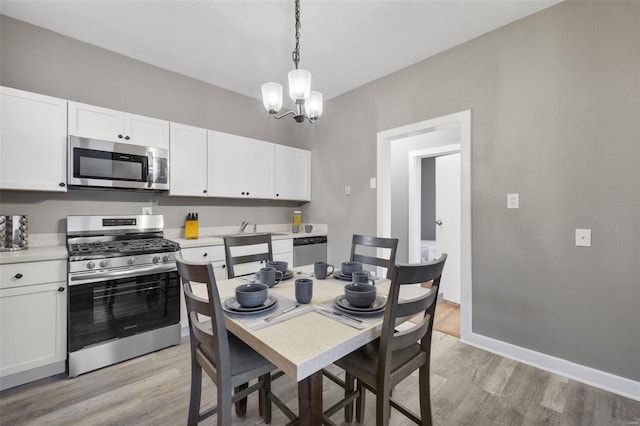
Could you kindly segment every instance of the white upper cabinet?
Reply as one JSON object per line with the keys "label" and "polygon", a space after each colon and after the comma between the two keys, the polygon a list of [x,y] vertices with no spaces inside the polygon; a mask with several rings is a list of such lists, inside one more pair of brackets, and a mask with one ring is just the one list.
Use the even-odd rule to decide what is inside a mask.
{"label": "white upper cabinet", "polygon": [[306,150],[299,149],[281,145],[276,145],[275,150],[275,199],[311,201],[311,152]]}
{"label": "white upper cabinet", "polygon": [[69,102],[68,120],[68,134],[84,137],[165,149],[169,149],[169,122],[161,120],[90,105],[73,102]]}
{"label": "white upper cabinet", "polygon": [[207,160],[207,130],[200,128],[185,125],[171,122],[170,125],[170,195],[189,196],[207,196],[207,171],[208,167]]}
{"label": "white upper cabinet", "polygon": [[236,198],[253,198],[270,199],[274,198],[274,159],[275,151],[274,144],[218,132],[208,131],[208,159],[209,163],[208,184],[209,196]]}
{"label": "white upper cabinet", "polygon": [[66,192],[66,148],[67,124],[66,100],[0,86],[0,189],[11,189]]}

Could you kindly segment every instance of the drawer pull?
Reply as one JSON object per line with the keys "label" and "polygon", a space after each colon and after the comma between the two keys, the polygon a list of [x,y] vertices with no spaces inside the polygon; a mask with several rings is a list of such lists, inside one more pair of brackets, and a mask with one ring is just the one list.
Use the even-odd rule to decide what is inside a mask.
{"label": "drawer pull", "polygon": [[23,276],[23,274],[19,273],[17,273],[14,277],[14,278],[19,279],[21,279]]}
{"label": "drawer pull", "polygon": [[58,290],[58,292],[64,292],[65,290],[65,288],[64,287],[60,287],[56,290]]}
{"label": "drawer pull", "polygon": [[208,255],[209,254],[205,252],[203,255],[203,257],[207,257]]}

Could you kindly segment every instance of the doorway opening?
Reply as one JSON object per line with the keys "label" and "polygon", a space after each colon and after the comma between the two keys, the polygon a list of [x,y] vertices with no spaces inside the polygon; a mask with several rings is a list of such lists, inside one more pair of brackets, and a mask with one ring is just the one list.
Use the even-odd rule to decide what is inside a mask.
{"label": "doorway opening", "polygon": [[[384,131],[378,133],[377,172],[378,177],[377,222],[377,232],[379,236],[387,237],[392,236],[399,238],[403,247],[398,249],[399,262],[406,261],[414,263],[420,261],[421,228],[420,183],[416,177],[421,168],[422,157],[449,157],[453,154],[459,155],[459,211],[459,234],[456,238],[459,246],[459,272],[460,334],[463,341],[471,334],[471,138],[471,110],[461,112]],[[402,186],[394,182],[394,162],[403,157],[406,183],[405,188],[406,200],[398,204],[398,199],[403,193]],[[404,211],[398,209],[399,204],[406,206]],[[450,264],[448,259],[445,271]],[[410,169],[407,175],[406,165]]]}

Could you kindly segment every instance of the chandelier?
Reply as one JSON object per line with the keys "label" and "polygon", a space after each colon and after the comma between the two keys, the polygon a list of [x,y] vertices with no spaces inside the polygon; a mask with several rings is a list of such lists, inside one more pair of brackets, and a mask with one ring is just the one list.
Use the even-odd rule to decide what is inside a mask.
{"label": "chandelier", "polygon": [[303,122],[305,118],[312,123],[316,121],[322,114],[323,102],[323,96],[321,92],[311,91],[311,72],[297,68],[300,60],[300,0],[295,0],[295,38],[296,42],[294,51],[292,53],[292,58],[296,68],[288,73],[289,91],[289,95],[296,105],[296,111],[287,111],[278,116],[278,112],[282,109],[283,101],[283,86],[276,82],[269,82],[262,85],[261,88],[264,108],[278,120],[289,115],[293,115],[294,120],[299,123]]}

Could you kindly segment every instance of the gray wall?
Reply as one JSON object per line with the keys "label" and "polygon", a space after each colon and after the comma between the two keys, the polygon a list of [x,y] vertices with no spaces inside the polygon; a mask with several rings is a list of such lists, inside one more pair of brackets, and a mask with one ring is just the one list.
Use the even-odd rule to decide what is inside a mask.
{"label": "gray wall", "polygon": [[[123,56],[5,16],[0,15],[0,84],[6,86],[95,105],[288,145],[301,146],[292,138],[291,123],[275,120],[265,112],[260,101],[165,70]],[[246,219],[260,223],[285,223],[291,221],[291,213],[297,203],[174,197],[142,193],[69,190],[67,194],[35,193],[0,191],[0,211],[4,214],[26,214],[30,216],[30,233],[65,232],[65,216],[72,214],[98,214],[106,212],[113,214],[140,214],[142,206],[153,206],[156,213],[164,214],[166,226],[173,228],[181,226],[185,215],[191,211],[199,211],[201,226],[235,225]]]}
{"label": "gray wall", "polygon": [[435,157],[423,158],[421,162],[421,240],[435,240],[436,236],[435,216],[436,210],[435,167]]}
{"label": "gray wall", "polygon": [[[640,380],[640,349],[638,329],[640,319],[640,67],[640,2],[580,2],[562,3],[476,39],[327,102],[327,114],[312,133],[314,201],[306,207],[311,220],[330,224],[329,260],[336,263],[348,258],[351,233],[376,234],[376,192],[368,188],[368,179],[376,174],[376,132],[460,111],[472,109],[472,182],[473,332],[635,380]],[[592,228],[593,248],[574,247],[574,228]],[[521,210],[506,210],[506,193],[521,194]],[[352,196],[344,197],[344,184],[351,184]]]}

